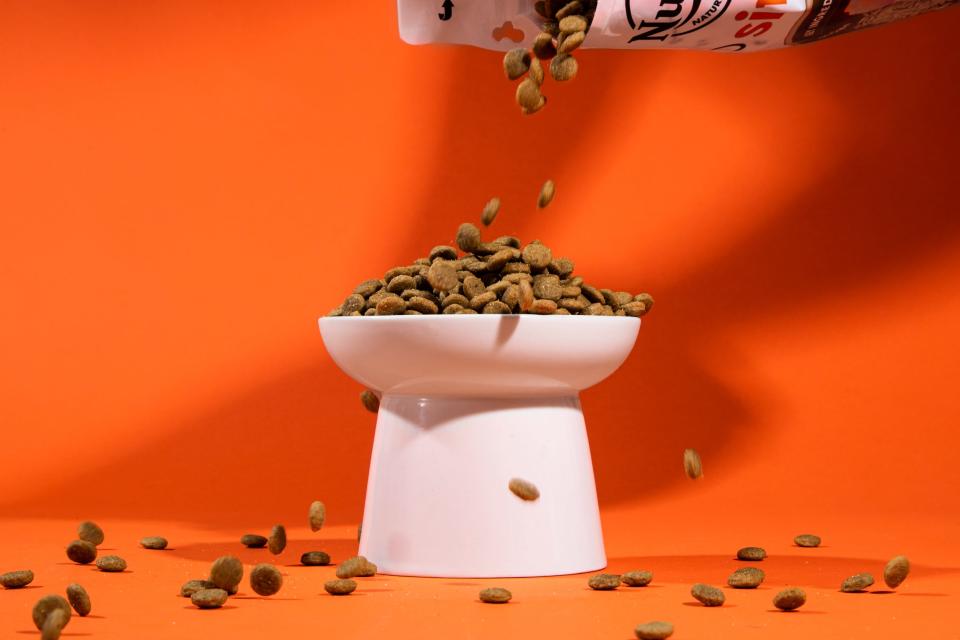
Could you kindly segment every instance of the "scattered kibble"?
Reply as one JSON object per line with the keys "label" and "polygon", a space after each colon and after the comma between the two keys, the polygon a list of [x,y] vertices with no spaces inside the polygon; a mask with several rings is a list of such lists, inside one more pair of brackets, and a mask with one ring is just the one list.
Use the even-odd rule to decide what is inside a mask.
{"label": "scattered kibble", "polygon": [[673,625],[669,622],[657,621],[653,621],[638,625],[635,629],[635,634],[639,640],[664,640],[672,635],[674,631]]}
{"label": "scattered kibble", "polygon": [[714,586],[698,583],[691,587],[691,595],[697,600],[707,607],[712,607],[721,606],[725,601],[725,596],[722,590]]}
{"label": "scattered kibble", "polygon": [[790,587],[779,592],[774,596],[773,601],[774,606],[783,611],[792,611],[804,605],[806,601],[806,595],[803,589],[794,587]]}
{"label": "scattered kibble", "polygon": [[191,597],[195,592],[206,589],[213,589],[218,588],[216,584],[208,580],[189,580],[181,586],[180,595],[183,597]]}
{"label": "scattered kibble", "polygon": [[748,546],[742,548],[737,551],[737,559],[745,561],[761,561],[767,556],[764,548]]}
{"label": "scattered kibble", "polygon": [[285,549],[287,542],[286,532],[285,527],[281,524],[277,524],[272,528],[267,545],[270,552],[275,555],[279,555]]}
{"label": "scattered kibble", "polygon": [[375,576],[378,567],[363,556],[356,556],[347,559],[338,565],[336,572],[338,578],[368,577]]}
{"label": "scattered kibble", "polygon": [[683,462],[685,472],[688,477],[695,480],[702,477],[702,464],[701,459],[697,451],[693,449],[684,449]]}
{"label": "scattered kibble", "polygon": [[874,577],[868,573],[859,573],[845,579],[841,584],[840,591],[848,593],[852,593],[861,592],[865,590],[869,587],[874,584]]}
{"label": "scattered kibble", "polygon": [[228,598],[228,592],[221,588],[214,588],[210,589],[202,589],[194,592],[190,597],[193,605],[201,609],[214,609],[222,607],[226,602]]}
{"label": "scattered kibble", "polygon": [[256,534],[244,534],[240,540],[241,544],[249,548],[262,548],[266,546],[268,541],[267,537]]}
{"label": "scattered kibble", "polygon": [[607,590],[614,590],[620,585],[621,579],[619,575],[613,574],[600,573],[592,576],[588,580],[588,585],[591,589],[600,591]]}
{"label": "scattered kibble", "polygon": [[326,552],[320,551],[310,551],[302,554],[300,560],[301,564],[308,566],[325,566],[330,564],[330,556]]}
{"label": "scattered kibble", "polygon": [[47,619],[54,610],[61,610],[64,612],[66,620],[61,627],[66,625],[71,616],[71,611],[70,606],[66,599],[59,595],[51,594],[39,599],[34,606],[32,612],[32,619],[37,629],[42,631],[45,623]]}
{"label": "scattered kibble", "polygon": [[906,556],[900,555],[891,559],[887,564],[883,573],[883,579],[887,586],[891,588],[897,588],[907,577],[910,570],[910,565],[909,560]]}
{"label": "scattered kibble", "polygon": [[86,541],[96,546],[102,544],[104,540],[104,532],[97,524],[91,521],[83,521],[78,527],[78,539]]}
{"label": "scattered kibble", "polygon": [[209,578],[210,582],[229,593],[237,588],[242,580],[243,574],[243,567],[241,561],[237,558],[233,556],[223,556],[218,558],[212,563]]}
{"label": "scattered kibble", "polygon": [[745,567],[736,570],[728,577],[727,582],[729,586],[739,589],[750,589],[758,587],[765,580],[765,574],[761,569],[753,567]]}
{"label": "scattered kibble", "polygon": [[368,389],[366,389],[360,393],[361,403],[366,410],[372,413],[376,414],[379,409],[380,400],[374,392]]}
{"label": "scattered kibble", "polygon": [[642,570],[637,570],[625,573],[621,575],[621,582],[626,585],[632,587],[638,587],[647,586],[652,581],[653,575],[652,571]]}
{"label": "scattered kibble", "polygon": [[62,630],[69,621],[70,616],[69,612],[65,613],[64,610],[58,608],[51,611],[46,618],[41,629],[41,640],[59,640]]}
{"label": "scattered kibble", "polygon": [[512,597],[512,593],[507,589],[496,587],[486,588],[480,591],[479,596],[480,600],[485,603],[501,604],[509,602]]}
{"label": "scattered kibble", "polygon": [[510,491],[515,495],[525,501],[534,501],[540,498],[540,493],[537,487],[531,482],[518,478],[512,478],[508,484]]}
{"label": "scattered kibble", "polygon": [[126,570],[127,564],[123,558],[115,555],[102,556],[96,560],[96,565],[99,570],[105,572],[122,572]]}
{"label": "scattered kibble", "polygon": [[74,562],[80,564],[88,564],[94,561],[97,556],[97,549],[92,542],[81,540],[75,540],[68,545],[66,552],[69,559]]}
{"label": "scattered kibble", "polygon": [[812,534],[802,534],[795,537],[794,540],[795,544],[800,547],[818,547],[821,543],[821,539],[819,536]]}
{"label": "scattered kibble", "polygon": [[87,616],[92,611],[92,604],[89,595],[83,586],[75,583],[69,585],[66,589],[67,598],[74,611],[81,617]]}
{"label": "scattered kibble", "polygon": [[15,571],[0,574],[0,584],[6,589],[17,589],[25,587],[31,583],[34,579],[34,575],[32,571],[28,570],[19,570]]}
{"label": "scattered kibble", "polygon": [[143,548],[153,550],[163,550],[168,546],[168,542],[166,538],[155,536],[142,538],[140,543]]}
{"label": "scattered kibble", "polygon": [[330,594],[336,596],[349,594],[356,590],[357,586],[357,582],[351,579],[338,579],[327,581],[324,585],[324,589]]}
{"label": "scattered kibble", "polygon": [[324,503],[320,501],[314,501],[310,506],[308,512],[308,519],[311,530],[315,532],[321,529],[325,521],[326,511]]}
{"label": "scattered kibble", "polygon": [[556,190],[555,184],[553,180],[547,180],[543,185],[538,196],[537,207],[542,209],[546,207],[551,203],[555,196]]}
{"label": "scattered kibble", "polygon": [[250,576],[250,584],[253,591],[259,595],[264,596],[270,596],[276,594],[281,588],[283,581],[281,573],[277,568],[269,564],[263,563],[255,566],[252,570]]}

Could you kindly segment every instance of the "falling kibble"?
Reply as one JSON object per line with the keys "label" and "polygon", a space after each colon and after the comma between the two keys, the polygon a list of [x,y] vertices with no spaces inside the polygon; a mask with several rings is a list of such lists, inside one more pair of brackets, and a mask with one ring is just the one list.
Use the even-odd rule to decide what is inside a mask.
{"label": "falling kibble", "polygon": [[531,59],[530,53],[525,48],[515,48],[506,53],[503,60],[503,65],[505,76],[510,80],[515,80],[523,76],[528,71]]}
{"label": "falling kibble", "polygon": [[228,598],[228,592],[220,588],[214,588],[210,589],[202,589],[194,592],[190,597],[193,605],[201,609],[214,609],[222,607],[226,602]]}
{"label": "falling kibble", "polygon": [[337,579],[335,580],[327,581],[324,585],[324,589],[330,594],[335,596],[348,595],[357,589],[357,582],[351,579]]}
{"label": "falling kibble", "polygon": [[164,550],[168,545],[167,539],[157,536],[152,536],[141,539],[140,543],[143,548],[151,550]]}
{"label": "falling kibble", "polygon": [[285,549],[287,542],[286,532],[285,527],[281,524],[277,524],[272,528],[267,545],[270,552],[275,555],[279,555]]}
{"label": "falling kibble", "polygon": [[97,549],[92,542],[81,540],[75,540],[68,545],[66,552],[69,559],[74,562],[80,564],[88,564],[94,561],[97,556]]}
{"label": "falling kibble", "polygon": [[307,566],[325,566],[330,564],[330,556],[326,552],[320,551],[310,551],[302,554],[300,560],[301,564]]}
{"label": "falling kibble", "polygon": [[378,413],[380,403],[379,399],[375,393],[369,389],[365,389],[360,394],[361,403],[366,410],[374,414]]}
{"label": "falling kibble", "polygon": [[5,573],[0,576],[0,584],[6,589],[17,589],[25,587],[33,581],[34,575],[32,571],[28,570],[20,570]]}
{"label": "falling kibble", "polygon": [[722,590],[716,587],[700,583],[696,583],[691,589],[691,595],[697,600],[707,607],[714,607],[723,605],[725,601],[725,596]]}
{"label": "falling kibble", "polygon": [[864,591],[869,587],[874,584],[874,577],[868,573],[859,573],[845,579],[842,583],[840,589],[841,592],[850,593],[856,593]]}
{"label": "falling kibble", "polygon": [[283,582],[282,576],[280,572],[277,568],[269,564],[263,563],[255,566],[252,570],[250,576],[250,584],[253,591],[259,595],[264,596],[271,596],[279,592]]}
{"label": "falling kibble", "polygon": [[572,80],[577,76],[578,70],[578,61],[572,55],[565,53],[559,53],[552,59],[549,67],[551,75],[556,81],[561,82]]}
{"label": "falling kibble", "polygon": [[537,205],[538,208],[542,209],[546,207],[551,203],[555,196],[555,185],[554,181],[548,179],[543,185],[538,196]]}
{"label": "falling kibble", "polygon": [[664,640],[672,635],[674,631],[673,625],[669,622],[657,621],[650,622],[638,625],[635,629],[635,634],[639,640]]}
{"label": "falling kibble", "polygon": [[908,576],[910,569],[909,559],[905,556],[901,555],[893,558],[887,563],[883,573],[883,579],[887,586],[891,588],[897,588]]}
{"label": "falling kibble", "polygon": [[783,611],[792,611],[804,605],[806,601],[806,594],[801,588],[791,587],[781,591],[774,596],[773,603],[775,607]]}
{"label": "falling kibble", "polygon": [[209,581],[213,583],[217,587],[227,592],[232,592],[236,590],[242,580],[243,574],[243,566],[239,559],[233,556],[223,556],[218,558],[212,563],[209,577]]}
{"label": "falling kibble", "polygon": [[479,598],[483,603],[502,604],[509,602],[512,597],[512,593],[507,589],[496,587],[482,589],[479,594]]}
{"label": "falling kibble", "polygon": [[44,622],[41,631],[41,640],[59,640],[61,632],[68,622],[70,617],[69,613],[65,613],[62,609],[54,609],[49,614]]}
{"label": "falling kibble", "polygon": [[736,556],[738,560],[747,561],[762,561],[766,556],[766,552],[763,548],[749,546],[738,549]]}
{"label": "falling kibble", "polygon": [[817,547],[821,544],[821,539],[819,536],[812,534],[802,534],[794,537],[794,542],[797,546],[810,548]]}
{"label": "falling kibble", "polygon": [[729,586],[738,589],[751,589],[756,588],[762,583],[765,578],[765,574],[761,569],[753,567],[746,567],[735,570],[728,578],[727,582]]}
{"label": "falling kibble", "polygon": [[127,567],[126,561],[121,557],[114,555],[102,556],[96,560],[96,565],[99,570],[103,572],[119,573],[125,571]]}
{"label": "falling kibble", "polygon": [[262,548],[266,546],[268,541],[267,537],[256,534],[244,534],[240,540],[243,545],[249,548]]}
{"label": "falling kibble", "polygon": [[647,586],[652,581],[653,575],[652,571],[642,570],[628,572],[621,575],[621,583],[630,587],[640,587]]}
{"label": "falling kibble", "polygon": [[61,610],[64,612],[66,619],[63,626],[69,621],[71,614],[70,606],[66,599],[58,595],[51,594],[44,596],[37,601],[32,610],[32,619],[37,629],[42,631],[45,623],[52,612],[56,610]]}
{"label": "falling kibble", "polygon": [[482,224],[485,226],[490,226],[496,217],[499,211],[501,203],[499,198],[494,197],[486,204],[482,212],[481,217]]}
{"label": "falling kibble", "polygon": [[518,478],[512,478],[508,484],[510,491],[515,495],[525,501],[535,501],[539,499],[540,493],[537,487],[531,482]]}
{"label": "falling kibble", "polygon": [[605,591],[617,589],[621,582],[621,575],[601,573],[591,576],[588,580],[588,585],[592,590]]}
{"label": "falling kibble", "polygon": [[67,598],[74,611],[81,617],[87,616],[92,611],[92,604],[89,595],[83,586],[75,583],[69,585],[66,589]]}
{"label": "falling kibble", "polygon": [[325,504],[321,501],[314,501],[310,506],[308,512],[308,519],[311,530],[315,532],[320,530],[322,528],[325,521],[326,513]]}
{"label": "falling kibble", "polygon": [[96,546],[102,544],[104,540],[104,532],[97,524],[91,521],[83,521],[78,527],[78,539],[86,541]]}
{"label": "falling kibble", "polygon": [[683,459],[684,471],[689,478],[695,480],[701,478],[703,474],[702,469],[702,464],[700,456],[696,450],[688,448],[684,450]]}

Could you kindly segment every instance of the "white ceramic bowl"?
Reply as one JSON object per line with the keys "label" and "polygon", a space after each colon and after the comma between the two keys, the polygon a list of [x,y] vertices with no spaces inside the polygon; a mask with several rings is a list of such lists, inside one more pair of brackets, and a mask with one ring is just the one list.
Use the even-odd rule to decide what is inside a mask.
{"label": "white ceramic bowl", "polygon": [[[635,342],[641,320],[627,317],[503,315],[442,315],[432,316],[344,317],[320,318],[320,330],[329,355],[351,377],[382,395],[369,473],[360,550],[386,574],[461,577],[496,577],[553,575],[596,570],[606,565],[591,459],[578,392],[606,378],[622,364]],[[539,501],[523,502],[506,488],[513,476],[532,481],[542,493]]]}

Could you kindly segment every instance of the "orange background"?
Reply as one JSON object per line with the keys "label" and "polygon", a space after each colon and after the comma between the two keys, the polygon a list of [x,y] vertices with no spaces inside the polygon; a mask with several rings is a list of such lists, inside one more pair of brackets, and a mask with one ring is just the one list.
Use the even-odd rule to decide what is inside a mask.
{"label": "orange background", "polygon": [[[85,581],[99,617],[73,621],[66,633],[96,637],[261,637],[307,631],[342,636],[628,638],[637,622],[661,618],[677,624],[676,638],[958,637],[957,578],[960,567],[960,472],[954,461],[960,405],[960,210],[956,198],[960,129],[957,125],[960,11],[949,11],[805,47],[755,55],[583,52],[580,77],[568,86],[548,85],[549,107],[532,119],[519,116],[495,52],[401,44],[393,4],[308,2],[115,2],[5,3],[0,8],[0,401],[3,462],[0,477],[0,571],[32,567],[38,588],[0,593],[0,638],[30,631],[29,607],[40,594]],[[583,394],[612,571],[649,567],[657,575],[651,588],[604,594],[585,590],[585,576],[504,581],[516,594],[508,607],[484,607],[474,600],[483,581],[371,577],[351,599],[319,595],[332,569],[287,568],[287,586],[276,599],[235,600],[222,612],[199,612],[172,594],[222,552],[254,562],[265,554],[239,549],[237,536],[286,521],[293,542],[279,562],[292,565],[306,548],[328,548],[337,560],[354,553],[374,421],[356,400],[359,389],[326,357],[315,322],[357,284],[446,241],[495,194],[505,203],[491,231],[540,239],[573,259],[589,282],[654,294],[657,303],[628,362],[609,381]],[[722,610],[688,606],[693,581],[724,582],[734,549],[747,544],[766,546],[768,582],[757,592],[730,592]],[[67,563],[63,549],[80,518],[96,518],[132,567],[128,575],[107,575]],[[847,574],[879,570],[897,552],[911,555],[915,572],[896,594],[852,596],[835,592]],[[778,584],[807,586],[810,603],[795,616],[768,611]],[[317,536],[305,528],[306,505],[318,497],[327,503],[330,525]],[[693,484],[680,471],[685,446],[702,452],[706,478]],[[537,188],[549,176],[558,182],[558,199],[544,212],[533,208]],[[169,536],[174,550],[157,554],[136,547],[141,535]],[[806,530],[823,535],[824,548],[801,551],[789,541]]]}

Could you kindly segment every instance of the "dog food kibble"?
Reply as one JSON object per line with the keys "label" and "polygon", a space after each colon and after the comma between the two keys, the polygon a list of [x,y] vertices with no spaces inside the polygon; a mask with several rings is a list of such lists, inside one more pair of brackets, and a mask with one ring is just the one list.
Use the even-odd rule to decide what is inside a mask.
{"label": "dog food kibble", "polygon": [[702,466],[701,459],[697,451],[693,449],[684,449],[683,459],[684,469],[687,476],[692,479],[696,480],[702,477]]}
{"label": "dog food kibble", "polygon": [[545,76],[542,64],[538,57],[533,57],[530,62],[529,75],[530,79],[537,83],[538,86],[543,84],[544,78]]}
{"label": "dog food kibble", "polygon": [[96,565],[99,570],[105,572],[122,572],[126,570],[127,564],[123,558],[115,555],[102,556],[96,560]]}
{"label": "dog food kibble", "polygon": [[538,196],[537,207],[542,209],[546,207],[551,203],[555,196],[556,188],[553,180],[547,180],[543,185]]}
{"label": "dog food kibble", "polygon": [[226,602],[228,598],[228,592],[221,588],[213,588],[209,589],[203,589],[196,591],[190,596],[192,604],[201,609],[214,609],[222,607]]}
{"label": "dog food kibble", "polygon": [[191,580],[181,585],[180,595],[184,597],[189,597],[196,592],[205,589],[213,589],[218,588],[216,584],[208,580]]}
{"label": "dog food kibble", "polygon": [[638,625],[635,629],[635,634],[639,640],[664,640],[673,634],[674,629],[672,624],[668,622],[658,621],[652,621],[650,622]]}
{"label": "dog food kibble", "polygon": [[281,573],[277,568],[269,564],[263,563],[255,566],[252,570],[250,576],[250,584],[253,591],[259,595],[264,596],[270,596],[275,594],[280,590],[283,581]]}
{"label": "dog food kibble", "polygon": [[300,562],[306,566],[325,566],[330,564],[330,556],[326,553],[322,551],[313,551],[309,552],[306,552],[301,555]]}
{"label": "dog food kibble", "polygon": [[531,59],[530,54],[525,48],[515,48],[506,53],[503,60],[504,73],[509,80],[515,80],[521,77],[528,72]]}
{"label": "dog food kibble", "polygon": [[69,559],[74,562],[80,564],[88,564],[94,561],[97,556],[97,549],[93,544],[88,541],[80,540],[75,540],[69,544],[66,551]]}
{"label": "dog food kibble", "polygon": [[380,402],[375,393],[368,389],[366,389],[360,393],[361,402],[365,409],[370,412],[376,414],[378,411]]}
{"label": "dog food kibble", "polygon": [[62,629],[65,627],[69,619],[68,615],[61,609],[54,609],[47,617],[41,630],[41,640],[59,640]]}
{"label": "dog food kibble", "polygon": [[578,61],[572,56],[565,53],[559,53],[552,60],[549,67],[551,75],[557,82],[563,82],[571,80],[575,78],[578,72]]}
{"label": "dog food kibble", "polygon": [[487,603],[500,604],[507,603],[513,597],[510,591],[506,589],[497,587],[482,589],[479,594],[479,598],[482,602]]}
{"label": "dog food kibble", "polygon": [[330,594],[335,596],[348,595],[357,589],[357,582],[351,579],[338,579],[327,581],[324,585],[324,589]]}
{"label": "dog food kibble", "polygon": [[326,511],[324,503],[320,501],[314,501],[310,506],[308,512],[308,519],[311,530],[315,532],[320,530],[325,522]]}
{"label": "dog food kibble", "polygon": [[535,501],[540,497],[540,493],[537,487],[528,481],[518,478],[514,478],[509,481],[508,486],[512,493],[523,500],[528,501]]}
{"label": "dog food kibble", "polygon": [[525,115],[535,113],[545,105],[546,101],[540,91],[540,86],[533,78],[525,78],[518,86],[516,92],[516,100]]}
{"label": "dog food kibble", "polygon": [[241,582],[243,575],[243,566],[239,559],[233,556],[223,556],[216,559],[211,566],[209,581],[213,583],[217,587],[228,592],[234,591]]}
{"label": "dog food kibble", "polygon": [[338,578],[368,577],[375,576],[378,567],[363,556],[355,556],[340,563],[337,568],[336,573]]}
{"label": "dog food kibble", "polygon": [[761,561],[766,557],[766,553],[763,548],[755,547],[743,547],[737,551],[737,555],[736,556],[738,560],[749,561]]}
{"label": "dog food kibble", "polygon": [[91,543],[96,546],[101,544],[104,540],[104,534],[102,529],[95,523],[91,521],[83,521],[78,527],[78,538]]}
{"label": "dog food kibble", "polygon": [[33,571],[28,570],[19,570],[0,574],[0,585],[7,589],[17,589],[25,587],[33,581],[34,577]]}
{"label": "dog food kibble", "polygon": [[736,570],[728,577],[727,582],[729,586],[739,589],[751,589],[759,586],[765,578],[765,574],[761,569],[753,567],[745,567]]}
{"label": "dog food kibble", "polygon": [[75,583],[69,585],[66,589],[67,598],[74,611],[81,617],[87,616],[92,611],[92,606],[90,598],[84,587]]}
{"label": "dog food kibble", "polygon": [[804,547],[818,547],[821,543],[821,537],[811,534],[803,534],[795,537],[794,542],[797,546]]}
{"label": "dog food kibble", "polygon": [[472,252],[480,248],[481,240],[481,234],[479,229],[474,225],[470,223],[462,223],[459,228],[456,235],[456,242],[461,251],[468,253]]}
{"label": "dog food kibble", "polygon": [[891,588],[896,588],[905,580],[909,573],[910,565],[908,557],[901,555],[893,558],[887,563],[883,573],[883,579],[887,586]]}
{"label": "dog food kibble", "polygon": [[792,611],[802,606],[806,601],[806,594],[801,588],[792,587],[783,590],[776,594],[773,599],[774,606],[783,611]]}
{"label": "dog food kibble", "polygon": [[70,618],[71,614],[70,606],[66,599],[59,595],[52,594],[44,596],[37,601],[32,610],[32,618],[35,625],[38,630],[42,630],[47,619],[53,611],[60,610],[64,612],[66,620],[61,627],[66,625]]}
{"label": "dog food kibble", "polygon": [[157,536],[155,537],[146,537],[140,540],[141,546],[146,549],[157,550],[161,550],[166,549],[168,542],[165,538]]}
{"label": "dog food kibble", "polygon": [[725,601],[725,596],[722,590],[716,587],[700,583],[696,583],[691,589],[691,595],[705,606],[710,607],[721,606]]}
{"label": "dog food kibble", "polygon": [[647,586],[652,581],[653,573],[645,570],[637,570],[625,573],[621,575],[621,582],[630,587],[640,587]]}
{"label": "dog food kibble", "polygon": [[459,280],[454,263],[446,260],[438,259],[433,262],[427,272],[427,280],[430,285],[435,291],[440,292],[447,293],[455,290],[459,284]]}
{"label": "dog food kibble", "polygon": [[840,589],[843,592],[852,593],[865,591],[868,587],[874,584],[874,577],[868,573],[861,573],[849,577],[842,582]]}
{"label": "dog food kibble", "polygon": [[240,540],[243,545],[249,548],[264,548],[269,540],[264,536],[256,534],[244,534]]}
{"label": "dog food kibble", "polygon": [[613,574],[600,573],[592,576],[588,580],[588,586],[594,590],[614,590],[620,585],[621,579],[619,575]]}
{"label": "dog food kibble", "polygon": [[287,543],[286,531],[284,525],[278,524],[272,528],[267,545],[270,552],[275,555],[279,555],[285,548]]}

